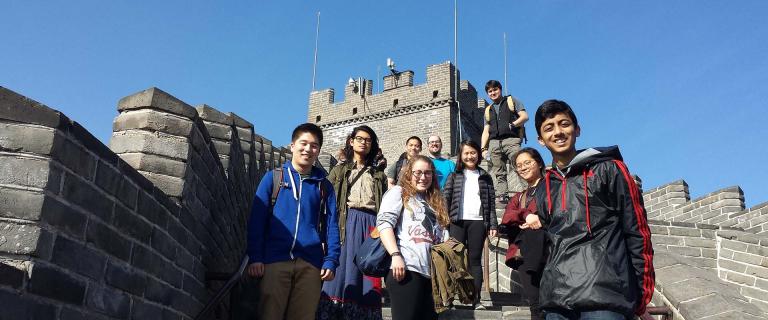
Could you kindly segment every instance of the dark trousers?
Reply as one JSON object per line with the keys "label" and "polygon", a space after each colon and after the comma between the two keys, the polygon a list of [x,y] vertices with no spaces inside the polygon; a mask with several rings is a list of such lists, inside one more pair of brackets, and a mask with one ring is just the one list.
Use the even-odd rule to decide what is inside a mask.
{"label": "dark trousers", "polygon": [[390,271],[385,278],[386,287],[389,292],[391,308],[392,319],[399,320],[428,320],[437,319],[437,315],[434,308],[434,302],[432,294],[431,280],[417,272],[407,271],[403,280],[399,282],[392,277],[392,272]]}
{"label": "dark trousers", "polygon": [[518,235],[515,240],[515,244],[517,244],[524,261],[517,269],[523,289],[523,294],[530,306],[532,315],[532,319],[539,319],[541,316],[539,306],[539,290],[541,278],[546,257],[545,253],[546,235],[543,229],[523,229]]}
{"label": "dark trousers", "polygon": [[450,236],[465,245],[467,249],[470,271],[474,279],[476,297],[475,302],[479,302],[483,281],[482,258],[482,254],[485,241],[487,235],[485,227],[484,221],[480,220],[461,220],[451,223],[449,230]]}

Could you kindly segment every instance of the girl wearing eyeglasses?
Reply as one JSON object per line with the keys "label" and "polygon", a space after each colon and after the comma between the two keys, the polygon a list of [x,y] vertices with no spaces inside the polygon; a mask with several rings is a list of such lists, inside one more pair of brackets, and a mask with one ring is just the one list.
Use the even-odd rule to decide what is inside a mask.
{"label": "girl wearing eyeglasses", "polygon": [[408,162],[397,184],[385,194],[377,217],[377,225],[382,243],[392,258],[390,273],[385,277],[386,285],[390,295],[392,319],[402,320],[417,319],[437,319],[433,301],[430,270],[431,266],[430,250],[433,244],[441,243],[443,233],[449,222],[444,201],[439,189],[434,165],[430,159],[421,155],[416,155]]}
{"label": "girl wearing eyeglasses", "polygon": [[508,235],[509,245],[506,260],[508,266],[518,271],[523,289],[524,296],[530,305],[531,319],[542,319],[539,307],[539,284],[545,261],[545,232],[541,229],[542,225],[537,214],[536,205],[534,198],[545,167],[543,160],[538,151],[532,148],[524,148],[513,155],[513,163],[517,173],[529,186],[526,190],[517,193],[512,196],[505,210],[502,223],[509,231]]}
{"label": "girl wearing eyeglasses", "polygon": [[460,151],[455,171],[448,177],[443,192],[447,205],[451,222],[449,231],[451,237],[461,242],[466,246],[471,273],[474,279],[475,289],[474,309],[482,309],[486,308],[480,303],[480,292],[483,282],[483,273],[481,259],[486,236],[496,237],[497,223],[494,200],[495,194],[493,181],[489,173],[479,167],[481,152],[479,145],[475,142],[470,140],[466,140],[460,144]]}
{"label": "girl wearing eyeglasses", "polygon": [[317,319],[352,319],[357,320],[382,319],[381,307],[381,278],[365,277],[354,263],[354,258],[363,242],[375,225],[376,217],[384,193],[387,189],[387,179],[382,169],[376,165],[376,157],[379,146],[376,134],[370,127],[363,125],[353,129],[343,150],[345,161],[334,167],[327,177],[334,187],[336,194],[341,245],[341,253],[335,279],[323,284],[320,303],[317,314]]}

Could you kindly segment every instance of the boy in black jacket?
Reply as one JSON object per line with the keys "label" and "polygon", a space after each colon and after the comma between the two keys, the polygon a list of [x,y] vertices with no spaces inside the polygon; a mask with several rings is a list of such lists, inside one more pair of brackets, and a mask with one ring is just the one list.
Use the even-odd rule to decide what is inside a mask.
{"label": "boy in black jacket", "polygon": [[553,245],[541,279],[540,302],[547,319],[627,319],[643,313],[652,296],[654,287],[653,249],[641,195],[621,157],[617,146],[576,150],[575,145],[580,132],[576,116],[568,104],[558,100],[547,100],[538,109],[534,118],[539,142],[552,153],[553,167],[545,172],[544,183],[539,184],[536,195],[539,216]]}

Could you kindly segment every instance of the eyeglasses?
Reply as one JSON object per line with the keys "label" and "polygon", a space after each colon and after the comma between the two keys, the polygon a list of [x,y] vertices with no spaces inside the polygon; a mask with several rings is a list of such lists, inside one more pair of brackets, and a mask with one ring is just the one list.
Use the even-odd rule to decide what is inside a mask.
{"label": "eyeglasses", "polygon": [[521,163],[517,163],[514,168],[518,171],[528,168],[536,164],[536,161],[534,160],[527,160]]}
{"label": "eyeglasses", "polygon": [[354,141],[361,144],[365,143],[366,144],[371,144],[372,142],[372,138],[364,138],[359,136],[355,136],[354,139]]}
{"label": "eyeglasses", "polygon": [[431,177],[433,176],[433,172],[431,170],[423,171],[419,170],[415,170],[417,171],[412,171],[413,176],[417,178],[421,178],[422,176]]}
{"label": "eyeglasses", "polygon": [[428,144],[430,145],[434,145],[441,144],[441,142],[439,141],[429,141]]}

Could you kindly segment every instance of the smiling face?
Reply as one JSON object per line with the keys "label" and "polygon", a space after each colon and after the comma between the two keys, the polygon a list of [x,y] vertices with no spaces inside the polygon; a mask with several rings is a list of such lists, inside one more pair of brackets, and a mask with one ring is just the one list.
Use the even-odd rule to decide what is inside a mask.
{"label": "smiling face", "polygon": [[477,167],[478,159],[479,159],[478,155],[478,151],[474,148],[468,145],[463,145],[460,156],[460,160],[464,166],[464,167],[468,169],[473,170]]}
{"label": "smiling face", "polygon": [[436,136],[432,136],[428,138],[428,149],[430,153],[434,156],[440,155],[440,153],[442,149],[442,143],[440,138]]}
{"label": "smiling face", "polygon": [[572,120],[566,113],[561,112],[554,115],[554,116],[543,121],[540,128],[540,135],[538,138],[538,142],[552,153],[553,159],[558,165],[567,165],[574,156],[576,152],[575,147],[576,139],[580,134],[580,128],[574,124]]}
{"label": "smiling face", "polygon": [[431,163],[420,159],[413,163],[410,182],[417,192],[421,193],[425,192],[429,189],[433,182],[434,173],[432,170]]}
{"label": "smiling face", "polygon": [[407,141],[406,147],[406,151],[409,158],[417,155],[420,154],[421,150],[422,150],[422,146],[420,141],[416,139],[411,139]]}
{"label": "smiling face", "polygon": [[302,173],[309,173],[319,154],[320,150],[320,146],[319,141],[316,136],[308,132],[304,132],[295,139],[290,145],[292,156],[291,162],[296,170]]}
{"label": "smiling face", "polygon": [[523,179],[530,185],[531,185],[537,180],[541,178],[541,166],[529,153],[525,152],[521,152],[517,157],[514,162],[515,170],[519,176]]}
{"label": "smiling face", "polygon": [[494,102],[498,101],[501,96],[501,89],[498,87],[492,87],[488,89],[487,93],[490,99],[494,101]]}

